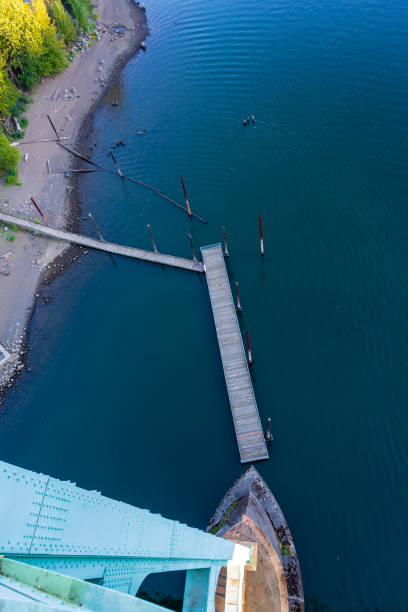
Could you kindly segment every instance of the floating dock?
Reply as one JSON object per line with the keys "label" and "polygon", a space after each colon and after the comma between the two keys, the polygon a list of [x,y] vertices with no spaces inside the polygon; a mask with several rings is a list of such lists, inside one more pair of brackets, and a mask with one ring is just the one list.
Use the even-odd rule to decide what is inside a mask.
{"label": "floating dock", "polygon": [[169,255],[144,250],[108,242],[56,229],[13,216],[2,213],[0,213],[0,221],[12,226],[15,225],[22,229],[35,232],[40,235],[93,249],[144,261],[155,263],[197,272],[205,272],[204,265],[200,262]]}
{"label": "floating dock", "polygon": [[121,245],[60,230],[41,224],[32,222],[22,218],[0,213],[0,221],[6,224],[30,231],[42,236],[121,256],[206,274],[208,287],[226,382],[240,455],[241,463],[248,463],[269,458],[252,384],[238,320],[233,299],[221,245],[217,244],[201,248],[203,263],[198,261]]}
{"label": "floating dock", "polygon": [[241,463],[247,463],[269,458],[257,406],[233,299],[221,245],[217,244],[201,248],[219,345],[224,372],[241,459]]}

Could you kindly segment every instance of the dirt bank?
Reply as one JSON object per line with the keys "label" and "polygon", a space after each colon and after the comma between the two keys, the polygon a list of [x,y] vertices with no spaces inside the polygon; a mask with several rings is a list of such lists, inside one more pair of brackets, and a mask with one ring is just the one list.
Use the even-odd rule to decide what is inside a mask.
{"label": "dirt bank", "polygon": [[[19,174],[22,186],[0,186],[0,211],[34,220],[40,216],[29,199],[33,197],[53,227],[63,228],[72,227],[78,214],[77,180],[60,173],[49,173],[47,159],[52,170],[75,167],[75,160],[55,142],[37,142],[43,139],[56,139],[47,115],[51,117],[60,135],[69,138],[65,142],[75,148],[80,148],[98,106],[108,89],[110,81],[115,78],[128,60],[140,47],[140,42],[147,36],[146,13],[131,0],[100,0],[95,5],[99,29],[98,40],[94,40],[81,51],[64,73],[40,83],[33,94],[34,100],[26,113],[29,123],[23,142],[18,145],[23,156],[27,155],[27,160],[20,163]],[[24,351],[26,334],[39,286],[45,275],[49,276],[61,270],[60,257],[68,246],[3,227],[0,233],[0,398],[11,385],[14,377],[24,366]],[[5,259],[1,256],[11,252]],[[114,26],[122,26],[117,31]]]}

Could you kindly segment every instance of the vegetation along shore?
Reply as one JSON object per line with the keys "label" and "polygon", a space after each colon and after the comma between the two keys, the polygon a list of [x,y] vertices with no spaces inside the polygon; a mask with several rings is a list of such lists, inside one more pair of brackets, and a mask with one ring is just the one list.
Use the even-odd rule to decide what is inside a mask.
{"label": "vegetation along shore", "polygon": [[[145,10],[132,0],[101,0],[94,2],[87,0],[0,0],[0,175],[0,210],[38,222],[40,216],[32,201],[36,202],[52,227],[61,228],[74,228],[80,212],[77,190],[77,179],[52,170],[73,167],[73,156],[57,144],[52,123],[68,145],[87,153],[86,137],[96,109],[127,60],[138,50],[147,33]],[[70,247],[4,225],[0,226],[0,395],[12,385],[15,375],[24,368],[27,329],[35,300],[41,298],[41,282],[59,273],[72,258]]]}

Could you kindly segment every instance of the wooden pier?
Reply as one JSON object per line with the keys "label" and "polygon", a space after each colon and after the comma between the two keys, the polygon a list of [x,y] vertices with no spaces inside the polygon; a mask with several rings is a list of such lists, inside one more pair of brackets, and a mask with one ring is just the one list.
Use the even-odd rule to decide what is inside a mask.
{"label": "wooden pier", "polygon": [[245,352],[221,245],[213,245],[201,248],[203,263],[197,261],[121,245],[68,232],[6,214],[0,212],[0,221],[7,225],[34,232],[39,235],[92,249],[154,263],[206,274],[209,292],[224,372],[239,449],[241,463],[247,463],[269,458],[260,419]]}
{"label": "wooden pier", "polygon": [[11,226],[15,225],[22,229],[35,232],[43,236],[102,251],[148,262],[160,264],[192,271],[201,272],[205,271],[203,264],[200,262],[169,255],[158,253],[99,240],[53,228],[40,224],[34,223],[24,219],[6,214],[0,213],[0,221]]}
{"label": "wooden pier", "polygon": [[268,455],[244,348],[221,246],[221,244],[201,248],[219,345],[224,372],[241,459],[241,463],[247,463],[264,459],[268,459]]}

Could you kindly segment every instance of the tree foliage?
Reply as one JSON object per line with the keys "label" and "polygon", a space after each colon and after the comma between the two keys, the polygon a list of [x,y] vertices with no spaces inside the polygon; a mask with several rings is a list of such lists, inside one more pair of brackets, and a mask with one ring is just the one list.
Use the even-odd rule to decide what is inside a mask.
{"label": "tree foliage", "polygon": [[18,94],[9,77],[8,70],[5,59],[0,53],[0,116],[6,116],[16,103],[18,98]]}
{"label": "tree foliage", "polygon": [[55,25],[51,21],[44,0],[31,0],[31,5],[20,0],[0,0],[0,50],[8,59],[11,69],[15,71],[17,79],[22,87],[29,89],[38,81],[41,76],[62,71],[67,65],[64,42],[58,38]]}
{"label": "tree foliage", "polygon": [[[60,72],[68,65],[66,45],[71,45],[75,40],[80,30],[90,30],[93,4],[91,0],[0,0],[0,120],[12,115],[17,116],[24,106],[24,96],[20,89],[29,90],[44,76]],[[15,173],[19,154],[15,149],[6,147],[7,138],[0,133],[0,172]],[[13,159],[17,160],[14,165],[10,164]]]}
{"label": "tree foliage", "polygon": [[[37,54],[41,53],[42,45],[41,25],[37,21],[34,16],[38,14],[38,7],[33,7],[21,0],[0,0],[0,49],[7,58],[12,60],[18,57],[25,52]],[[38,4],[40,0],[34,0],[34,4]]]}
{"label": "tree foliage", "polygon": [[77,32],[71,15],[67,12],[62,3],[61,0],[48,0],[47,5],[48,11],[56,26],[57,31],[63,39],[66,44],[69,45],[73,43],[77,36]]}
{"label": "tree foliage", "polygon": [[92,13],[93,5],[91,0],[63,0],[66,6],[73,16],[76,22],[79,29],[83,29],[89,31],[90,18]]}
{"label": "tree foliage", "polygon": [[0,172],[9,176],[13,179],[8,181],[9,183],[13,182],[17,182],[17,166],[20,158],[20,154],[18,150],[10,145],[8,140],[5,135],[0,133]]}
{"label": "tree foliage", "polygon": [[[6,94],[5,99],[9,98],[10,91],[7,71],[11,74],[14,86],[19,86],[25,89],[31,89],[39,79],[43,76],[62,71],[67,65],[66,45],[72,45],[80,29],[89,29],[93,6],[91,0],[19,0],[0,0],[0,92]],[[0,108],[0,116],[4,114],[5,103]]]}

